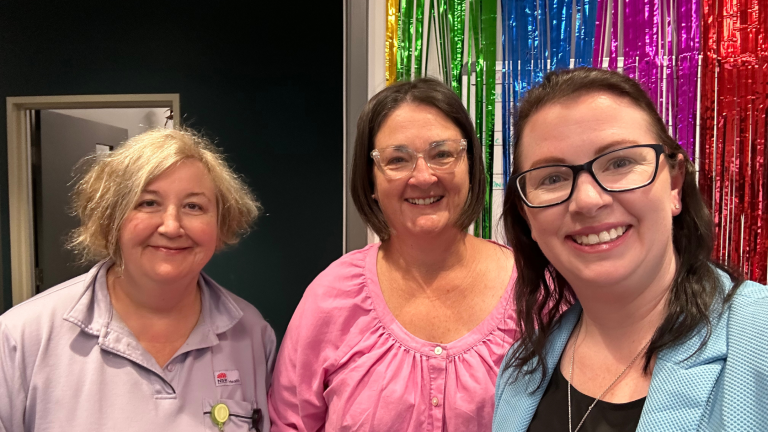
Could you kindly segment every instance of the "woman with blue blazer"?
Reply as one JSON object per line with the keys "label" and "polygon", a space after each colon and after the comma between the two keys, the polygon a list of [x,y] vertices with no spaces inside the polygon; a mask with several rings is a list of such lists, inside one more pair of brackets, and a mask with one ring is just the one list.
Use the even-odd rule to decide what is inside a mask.
{"label": "woman with blue blazer", "polygon": [[680,145],[672,138],[650,99],[636,82],[620,73],[588,68],[548,73],[541,85],[529,91],[519,107],[515,129],[514,165],[504,204],[504,226],[515,255],[518,277],[515,288],[515,300],[521,337],[508,353],[497,382],[493,431],[641,431],[761,430],[768,427],[768,288],[742,280],[736,272],[712,261],[714,223],[698,190],[695,169]]}

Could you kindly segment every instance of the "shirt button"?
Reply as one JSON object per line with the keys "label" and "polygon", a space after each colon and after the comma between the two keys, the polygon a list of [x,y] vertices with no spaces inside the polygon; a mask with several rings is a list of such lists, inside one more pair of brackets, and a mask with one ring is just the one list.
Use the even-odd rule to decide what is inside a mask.
{"label": "shirt button", "polygon": [[174,371],[176,367],[175,364],[170,364],[170,366],[169,364],[167,368],[168,370],[168,371],[172,372]]}
{"label": "shirt button", "polygon": [[435,354],[438,355],[442,354],[443,350],[440,346],[437,346],[434,350]]}
{"label": "shirt button", "polygon": [[431,401],[432,405],[436,407],[438,406],[439,402],[438,398],[437,397],[433,397]]}

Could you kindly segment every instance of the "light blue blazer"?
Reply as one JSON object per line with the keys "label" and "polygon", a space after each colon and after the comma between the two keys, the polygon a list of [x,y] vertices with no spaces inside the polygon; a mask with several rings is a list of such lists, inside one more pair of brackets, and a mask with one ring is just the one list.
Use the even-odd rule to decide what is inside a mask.
{"label": "light blue blazer", "polygon": [[[768,431],[768,287],[752,282],[745,282],[720,316],[712,318],[712,334],[706,345],[694,354],[706,334],[703,328],[687,341],[659,352],[652,376],[650,386],[637,431]],[[568,309],[548,340],[545,357],[548,373],[542,386],[535,390],[541,374],[535,373],[511,383],[514,374],[511,369],[501,372],[497,378],[493,432],[526,431],[570,335],[580,317],[581,307],[577,304]],[[725,274],[721,274],[722,286],[731,286],[731,282]]]}

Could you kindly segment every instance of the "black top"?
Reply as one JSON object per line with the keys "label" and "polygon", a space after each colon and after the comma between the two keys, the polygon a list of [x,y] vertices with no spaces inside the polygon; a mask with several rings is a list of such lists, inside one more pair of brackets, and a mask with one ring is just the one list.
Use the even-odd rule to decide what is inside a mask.
{"label": "black top", "polygon": [[[528,428],[528,432],[568,432],[568,382],[560,370],[559,361]],[[637,400],[626,403],[611,403],[603,401],[598,401],[581,426],[578,432],[599,432],[636,431],[646,397]],[[572,426],[574,431],[595,399],[581,393],[572,386],[571,391]]]}

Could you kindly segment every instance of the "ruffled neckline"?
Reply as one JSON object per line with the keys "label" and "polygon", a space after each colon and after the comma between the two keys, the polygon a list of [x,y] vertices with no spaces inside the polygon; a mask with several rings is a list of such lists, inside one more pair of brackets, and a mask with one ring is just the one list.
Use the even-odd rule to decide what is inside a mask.
{"label": "ruffled neckline", "polygon": [[[387,305],[380,287],[377,268],[377,255],[381,244],[377,243],[368,248],[364,266],[365,288],[371,298],[375,312],[385,330],[402,345],[425,356],[445,358],[457,356],[481,343],[495,332],[500,331],[505,327],[501,323],[508,315],[507,310],[512,306],[511,302],[514,283],[518,270],[514,267],[508,283],[504,293],[492,311],[472,330],[458,339],[447,344],[442,344],[421,339],[408,332],[396,319]],[[441,354],[436,354],[435,349],[439,346],[442,350]]]}

